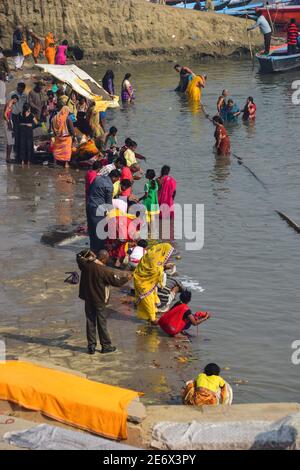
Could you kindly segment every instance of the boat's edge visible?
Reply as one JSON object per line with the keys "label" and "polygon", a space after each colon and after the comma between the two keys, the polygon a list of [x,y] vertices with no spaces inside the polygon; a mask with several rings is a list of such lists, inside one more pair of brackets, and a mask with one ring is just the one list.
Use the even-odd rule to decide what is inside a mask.
{"label": "boat's edge visible", "polygon": [[276,62],[283,60],[285,60],[290,56],[284,56],[268,55],[264,55],[260,52],[255,54],[256,57],[259,62],[260,67],[260,71],[263,73],[272,73],[276,72],[277,73],[299,69],[300,68],[300,51],[299,54],[293,54],[294,58],[299,60],[299,61],[294,62],[296,63],[290,66],[286,66],[283,70],[283,68],[278,69],[276,66]]}

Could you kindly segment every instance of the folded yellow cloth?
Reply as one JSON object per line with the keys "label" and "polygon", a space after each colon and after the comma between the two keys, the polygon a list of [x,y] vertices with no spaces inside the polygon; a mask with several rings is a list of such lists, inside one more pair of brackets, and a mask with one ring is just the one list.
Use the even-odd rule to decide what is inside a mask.
{"label": "folded yellow cloth", "polygon": [[70,425],[113,439],[127,439],[127,405],[138,396],[137,392],[96,382],[68,373],[21,361],[8,361],[0,364],[0,399],[11,401],[29,409],[39,411],[52,418]]}

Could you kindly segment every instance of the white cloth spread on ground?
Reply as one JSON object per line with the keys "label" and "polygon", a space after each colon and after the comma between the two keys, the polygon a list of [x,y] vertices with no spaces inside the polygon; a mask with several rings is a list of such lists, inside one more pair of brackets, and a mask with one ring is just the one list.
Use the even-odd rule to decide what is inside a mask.
{"label": "white cloth spread on ground", "polygon": [[153,428],[151,446],[159,449],[182,450],[198,450],[245,449],[300,449],[300,413],[296,413],[277,422],[273,423],[266,421],[250,421],[228,422],[198,422],[194,421],[190,423],[161,422],[156,424]]}
{"label": "white cloth spread on ground", "polygon": [[12,445],[23,448],[35,450],[131,450],[136,448],[103,438],[97,437],[87,433],[73,431],[58,427],[52,426],[45,424],[40,424],[40,425],[21,431],[12,432],[4,434],[4,439],[6,440]]}

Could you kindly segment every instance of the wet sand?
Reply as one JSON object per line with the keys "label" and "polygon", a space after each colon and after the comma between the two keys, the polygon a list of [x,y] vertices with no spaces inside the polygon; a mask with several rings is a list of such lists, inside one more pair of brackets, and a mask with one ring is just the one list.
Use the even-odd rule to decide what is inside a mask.
{"label": "wet sand", "polygon": [[[193,375],[193,359],[188,340],[184,337],[169,339],[155,327],[148,327],[136,318],[132,297],[128,297],[129,287],[112,291],[111,302],[108,307],[108,324],[114,344],[118,347],[118,353],[103,357],[98,350],[94,356],[87,355],[86,348],[84,303],[78,298],[78,287],[63,282],[69,271],[78,271],[75,255],[89,240],[78,246],[52,247],[41,242],[41,237],[53,226],[71,227],[85,223],[84,172],[33,165],[29,168],[5,163],[2,128],[0,132],[1,230],[0,256],[2,268],[0,274],[1,290],[0,339],[5,339],[7,358],[19,357],[42,361],[82,372],[90,379],[106,383],[130,388],[144,393],[143,401],[149,404],[178,403],[181,384]],[[14,83],[10,83],[9,88],[13,89]]]}

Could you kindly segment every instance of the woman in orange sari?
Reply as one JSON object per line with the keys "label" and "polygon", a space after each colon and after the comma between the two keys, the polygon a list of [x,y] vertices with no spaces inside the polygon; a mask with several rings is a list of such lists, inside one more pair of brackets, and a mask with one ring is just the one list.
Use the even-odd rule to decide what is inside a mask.
{"label": "woman in orange sari", "polygon": [[38,61],[38,58],[42,48],[40,39],[31,29],[29,32],[31,39],[32,37],[33,45],[33,58],[35,63],[39,62]]}
{"label": "woman in orange sari", "polygon": [[75,135],[73,124],[71,118],[69,117],[70,111],[67,106],[63,106],[58,113],[52,120],[52,125],[54,136],[53,155],[56,162],[64,164],[65,168],[69,167],[69,162],[71,158],[72,152],[72,139]]}
{"label": "woman in orange sari", "polygon": [[45,56],[49,64],[55,64],[55,58],[56,52],[55,39],[53,33],[49,32],[45,38]]}
{"label": "woman in orange sari", "polygon": [[215,141],[215,147],[217,155],[222,156],[229,156],[231,151],[230,139],[224,126],[222,118],[217,115],[213,117],[213,123],[216,127],[215,134],[214,133]]}

